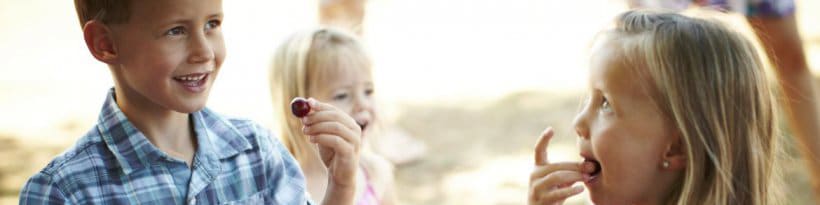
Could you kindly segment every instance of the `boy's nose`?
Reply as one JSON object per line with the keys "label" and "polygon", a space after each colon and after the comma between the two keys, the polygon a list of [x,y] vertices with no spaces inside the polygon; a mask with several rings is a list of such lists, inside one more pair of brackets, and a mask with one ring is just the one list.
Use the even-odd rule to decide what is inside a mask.
{"label": "boy's nose", "polygon": [[214,59],[215,55],[214,51],[208,39],[203,35],[193,35],[197,37],[192,38],[190,44],[189,48],[190,50],[189,63],[194,64],[205,63]]}

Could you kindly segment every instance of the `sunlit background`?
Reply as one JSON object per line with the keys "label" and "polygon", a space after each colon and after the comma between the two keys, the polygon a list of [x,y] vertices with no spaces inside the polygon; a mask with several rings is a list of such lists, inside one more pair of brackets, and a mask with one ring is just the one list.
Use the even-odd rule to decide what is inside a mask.
{"label": "sunlit background", "polygon": [[[428,147],[426,154],[416,161],[397,165],[397,186],[402,204],[524,204],[528,177],[532,160],[532,145],[542,129],[549,125],[556,127],[559,138],[550,148],[550,156],[558,160],[578,160],[570,123],[585,85],[588,44],[595,34],[626,8],[623,2],[614,0],[578,1],[536,0],[369,0],[363,35],[375,61],[375,82],[385,120]],[[72,1],[40,0],[0,0],[0,204],[16,204],[19,190],[27,178],[46,165],[50,159],[69,146],[95,123],[106,93],[113,84],[107,67],[92,58],[85,46]],[[267,75],[274,49],[282,39],[295,30],[317,25],[317,2],[300,0],[233,0],[224,2],[225,20],[223,26],[228,54],[207,106],[222,113],[250,118],[272,127],[272,118]],[[798,20],[811,66],[815,72],[820,66],[820,1],[798,0]],[[809,201],[806,182],[791,185],[789,189],[796,203]],[[794,169],[790,179],[806,179],[802,169]],[[735,16],[738,28],[748,30],[741,17]],[[585,196],[571,198],[570,203],[585,203]]]}

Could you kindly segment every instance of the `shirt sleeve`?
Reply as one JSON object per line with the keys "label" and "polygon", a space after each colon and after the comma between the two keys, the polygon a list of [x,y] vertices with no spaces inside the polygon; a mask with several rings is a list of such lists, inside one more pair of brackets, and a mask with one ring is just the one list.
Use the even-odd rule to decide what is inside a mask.
{"label": "shirt sleeve", "polygon": [[19,204],[24,205],[39,205],[62,204],[71,204],[70,202],[62,191],[52,179],[53,177],[42,172],[39,172],[28,180],[21,191]]}

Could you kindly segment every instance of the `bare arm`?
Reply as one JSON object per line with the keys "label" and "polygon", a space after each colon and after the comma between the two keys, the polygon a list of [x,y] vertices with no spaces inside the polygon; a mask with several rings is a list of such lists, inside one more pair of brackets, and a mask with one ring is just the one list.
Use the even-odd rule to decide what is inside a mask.
{"label": "bare arm", "polygon": [[774,66],[783,94],[783,104],[791,130],[796,139],[796,143],[801,153],[809,171],[815,195],[815,201],[820,199],[820,178],[820,126],[816,126],[820,121],[817,104],[818,102],[813,80],[813,76],[808,67],[801,40],[794,15],[790,15],[779,18],[767,17],[751,17],[747,18],[764,47]]}

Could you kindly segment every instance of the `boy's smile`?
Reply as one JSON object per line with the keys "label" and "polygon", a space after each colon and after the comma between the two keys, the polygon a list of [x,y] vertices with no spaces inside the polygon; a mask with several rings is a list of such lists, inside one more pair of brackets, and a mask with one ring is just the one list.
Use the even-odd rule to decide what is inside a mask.
{"label": "boy's smile", "polygon": [[186,75],[178,76],[173,77],[173,79],[184,87],[184,88],[193,93],[199,93],[205,91],[205,83],[207,82],[210,72],[206,73],[195,73]]}

